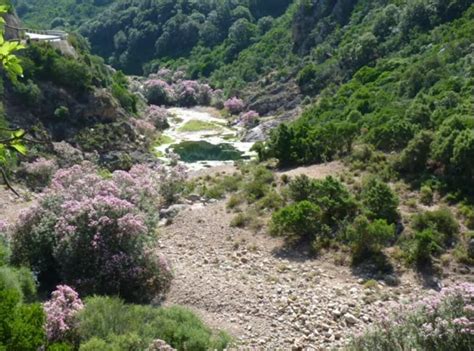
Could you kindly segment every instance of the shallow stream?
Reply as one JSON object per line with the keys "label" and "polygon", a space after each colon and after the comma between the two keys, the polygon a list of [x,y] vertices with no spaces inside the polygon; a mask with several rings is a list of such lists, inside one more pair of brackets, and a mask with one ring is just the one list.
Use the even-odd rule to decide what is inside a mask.
{"label": "shallow stream", "polygon": [[235,126],[229,126],[227,120],[221,116],[217,110],[210,108],[195,108],[191,109],[183,108],[171,108],[168,110],[172,116],[169,119],[170,128],[164,131],[161,138],[162,142],[156,149],[157,153],[164,159],[167,159],[167,154],[172,151],[178,154],[183,162],[187,163],[189,168],[194,169],[199,169],[221,165],[242,159],[249,159],[253,157],[254,153],[250,151],[253,144],[252,142],[243,142],[239,141],[239,135],[243,128]]}

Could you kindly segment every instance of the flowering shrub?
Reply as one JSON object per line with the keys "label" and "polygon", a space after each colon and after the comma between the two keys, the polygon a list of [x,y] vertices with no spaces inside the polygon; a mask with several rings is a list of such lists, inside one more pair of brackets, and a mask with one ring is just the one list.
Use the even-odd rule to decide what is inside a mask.
{"label": "flowering shrub", "polygon": [[149,79],[144,84],[145,91],[145,95],[147,99],[150,104],[159,105],[166,105],[172,103],[174,100],[174,93],[173,89],[166,81],[159,79]]}
{"label": "flowering shrub", "polygon": [[43,158],[39,158],[33,162],[24,164],[22,173],[24,174],[24,178],[26,182],[29,187],[35,190],[39,190],[43,188],[48,185],[51,180],[53,174],[57,168],[56,162],[54,160],[50,160]]}
{"label": "flowering shrub", "polygon": [[154,170],[144,165],[134,166],[129,172],[115,171],[110,179],[102,179],[91,164],[85,163],[66,169],[61,169],[55,175],[51,185],[44,193],[37,204],[21,214],[19,222],[14,230],[12,244],[13,256],[17,264],[29,265],[34,271],[38,272],[40,283],[47,284],[62,282],[75,286],[81,294],[107,294],[118,295],[129,301],[147,302],[158,296],[168,288],[171,275],[169,268],[149,245],[155,229],[160,200],[160,183],[170,177],[178,178],[173,172],[161,167]]}
{"label": "flowering shrub", "polygon": [[46,333],[49,342],[62,341],[72,341],[75,337],[75,330],[77,326],[77,321],[76,316],[78,312],[84,308],[84,306],[77,292],[67,285],[59,285],[51,295],[51,299],[45,303],[43,306],[46,316]]}
{"label": "flowering shrub", "polygon": [[175,90],[175,96],[176,96],[178,105],[183,106],[209,105],[211,101],[212,90],[209,85],[205,84],[200,84],[199,82],[190,80],[184,80],[177,83],[173,86]]}
{"label": "flowering shrub", "polygon": [[174,72],[172,70],[165,68],[161,68],[156,74],[158,78],[168,82],[169,84],[173,80],[173,76]]}
{"label": "flowering shrub", "polygon": [[234,97],[230,99],[229,99],[224,103],[224,107],[232,114],[238,114],[242,112],[244,110],[245,106],[243,100],[236,98],[238,97]]}
{"label": "flowering shrub", "polygon": [[169,127],[168,120],[169,113],[168,112],[165,108],[158,106],[154,105],[150,105],[145,112],[144,116],[145,120],[146,120],[152,124],[159,130],[163,130]]}
{"label": "flowering shrub", "polygon": [[9,223],[5,220],[0,220],[0,237],[5,236],[7,232],[9,227]]}
{"label": "flowering shrub", "polygon": [[83,153],[78,149],[74,147],[70,144],[64,141],[56,143],[53,143],[53,147],[55,155],[56,155],[57,159],[58,166],[62,168],[67,167],[74,166],[72,165],[78,164],[84,161]]}
{"label": "flowering shrub", "polygon": [[391,315],[387,310],[380,311],[382,319],[375,329],[362,336],[355,338],[349,346],[350,350],[444,350],[472,350],[474,339],[474,283],[463,283],[446,289],[414,305],[397,305],[396,312]]}
{"label": "flowering shrub", "polygon": [[145,120],[141,119],[132,118],[131,121],[132,124],[135,128],[138,133],[146,139],[144,140],[148,140],[152,139],[156,131],[156,130],[155,126],[151,123]]}
{"label": "flowering shrub", "polygon": [[246,127],[249,128],[255,127],[258,123],[258,120],[260,116],[256,111],[251,110],[247,112],[242,114],[240,117],[240,121],[238,121]]}

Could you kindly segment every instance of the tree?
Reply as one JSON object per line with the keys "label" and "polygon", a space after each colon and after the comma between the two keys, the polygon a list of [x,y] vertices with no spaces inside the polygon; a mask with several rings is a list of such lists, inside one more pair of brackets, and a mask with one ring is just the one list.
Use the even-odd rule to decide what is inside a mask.
{"label": "tree", "polygon": [[[2,126],[0,119],[0,172],[5,183],[9,189],[18,195],[14,189],[10,185],[5,168],[14,160],[16,153],[24,154],[26,149],[22,142],[25,132],[21,130],[10,129]],[[4,30],[3,26],[5,23],[4,17],[0,17],[0,26],[2,27],[0,30],[0,60],[1,68],[11,80],[15,81],[23,72],[19,59],[13,53],[23,48],[25,48],[18,42],[5,41],[4,36]],[[8,12],[8,6],[0,6],[0,16],[2,16]]]}
{"label": "tree", "polygon": [[365,207],[366,207],[368,218],[373,220],[380,219],[386,220],[389,224],[397,222],[399,217],[398,210],[397,210],[399,202],[397,195],[395,194],[387,184],[376,178],[371,178],[365,185],[362,192],[362,200]]}

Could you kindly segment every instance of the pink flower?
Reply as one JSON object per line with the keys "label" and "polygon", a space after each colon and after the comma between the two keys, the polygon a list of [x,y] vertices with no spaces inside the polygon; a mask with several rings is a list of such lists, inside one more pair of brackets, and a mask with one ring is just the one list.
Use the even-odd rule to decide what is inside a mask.
{"label": "pink flower", "polygon": [[236,97],[234,97],[229,99],[224,103],[224,107],[232,114],[237,114],[243,111],[245,107],[244,101]]}
{"label": "pink flower", "polygon": [[59,285],[52,294],[50,300],[44,304],[44,309],[46,316],[46,330],[48,339],[50,342],[66,340],[74,330],[77,324],[76,315],[84,306],[76,291],[66,285]]}
{"label": "pink flower", "polygon": [[240,123],[244,125],[246,127],[253,127],[257,125],[260,115],[256,112],[252,110],[249,111],[245,113],[240,116]]}

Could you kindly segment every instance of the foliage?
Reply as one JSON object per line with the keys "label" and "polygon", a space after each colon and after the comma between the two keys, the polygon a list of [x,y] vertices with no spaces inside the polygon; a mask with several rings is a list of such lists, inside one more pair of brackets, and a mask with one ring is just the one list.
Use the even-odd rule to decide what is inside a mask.
{"label": "foliage", "polygon": [[453,350],[460,351],[472,348],[472,340],[474,320],[472,301],[474,290],[474,286],[468,282],[445,288],[439,293],[435,293],[431,296],[417,303],[394,306],[391,312],[387,307],[380,311],[381,321],[363,335],[353,339],[347,349],[352,350],[388,350],[411,349],[436,350]]}
{"label": "foliage", "polygon": [[122,72],[118,71],[113,75],[111,88],[112,94],[119,102],[122,107],[126,110],[133,113],[137,113],[137,107],[138,97],[129,91],[129,85],[128,81],[126,77]]}
{"label": "foliage", "polygon": [[[20,63],[20,59],[14,54],[19,50],[23,49],[24,47],[19,41],[6,41],[4,37],[5,28],[4,30],[5,19],[2,16],[9,11],[9,6],[2,4],[0,7],[0,68],[12,82],[17,82],[17,78],[23,74],[23,69]],[[4,124],[3,117],[0,117],[0,169],[3,179],[12,190],[14,190],[9,185],[6,172],[5,172],[4,168],[11,165],[15,161],[15,157],[17,153],[25,155],[26,149],[22,142],[25,132],[21,130],[8,129]],[[34,94],[38,92],[32,87]]]}
{"label": "foliage", "polygon": [[239,117],[239,123],[243,125],[248,128],[252,128],[256,126],[258,122],[260,115],[255,111],[251,110],[244,113]]}
{"label": "foliage", "polygon": [[442,209],[417,214],[413,217],[412,224],[413,230],[422,231],[430,229],[440,234],[442,237],[441,245],[451,246],[456,239],[456,237],[460,229],[459,225],[452,213],[448,208],[440,208]]}
{"label": "foliage", "polygon": [[153,170],[145,166],[136,166],[128,172],[120,171],[114,172],[111,179],[102,179],[91,165],[85,164],[58,171],[54,177],[51,186],[46,190],[37,204],[21,214],[19,222],[13,234],[13,258],[16,263],[30,266],[37,272],[40,283],[46,288],[60,282],[74,286],[83,295],[98,293],[116,294],[130,301],[150,301],[166,291],[171,277],[171,272],[167,261],[149,246],[157,220],[160,191],[160,184],[169,176],[165,170]]}
{"label": "foliage", "polygon": [[43,326],[44,322],[44,314],[40,304],[23,304],[20,292],[14,288],[11,287],[4,277],[0,277],[0,348],[6,350],[16,350],[35,351],[44,344],[45,338],[45,334]]}
{"label": "foliage", "polygon": [[39,158],[32,162],[23,164],[22,171],[25,180],[28,186],[34,190],[40,190],[47,186],[50,182],[54,174],[57,169],[57,166],[54,160],[48,160],[44,158]]}
{"label": "foliage", "polygon": [[399,218],[398,207],[399,201],[397,196],[387,184],[376,178],[371,178],[364,184],[361,196],[362,197],[362,201],[367,211],[367,214],[370,219],[385,219],[389,224],[397,222]]}
{"label": "foliage", "polygon": [[82,339],[81,350],[96,350],[90,345],[110,345],[111,350],[123,349],[118,346],[127,339],[132,339],[140,351],[146,349],[154,340],[159,339],[163,340],[173,347],[179,350],[207,350],[211,349],[222,350],[229,344],[230,338],[224,333],[215,333],[208,328],[191,312],[186,309],[177,306],[162,308],[148,306],[132,305],[124,304],[120,299],[109,297],[95,297],[86,299],[84,308],[79,314],[79,333]]}
{"label": "foliage", "polygon": [[433,191],[431,187],[427,186],[423,186],[420,190],[420,202],[423,204],[428,206],[432,204],[433,202]]}
{"label": "foliage", "polygon": [[361,216],[356,218],[350,230],[349,237],[352,244],[354,261],[360,261],[369,257],[374,254],[379,254],[381,250],[395,235],[395,226],[392,224],[388,225],[385,219],[378,219],[370,223],[366,217]]}
{"label": "foliage", "polygon": [[78,335],[74,335],[77,321],[76,316],[79,311],[83,309],[84,306],[76,291],[66,285],[61,285],[56,287],[56,290],[52,292],[50,300],[44,304],[44,309],[46,316],[46,332],[48,341],[52,343],[56,341],[68,341],[73,343]]}
{"label": "foliage", "polygon": [[317,205],[305,200],[285,207],[273,213],[270,225],[270,234],[277,236],[282,236],[288,241],[293,243],[302,240],[314,241],[320,234],[322,229],[320,223],[321,215],[321,210]]}
{"label": "foliage", "polygon": [[224,106],[230,114],[238,114],[243,111],[244,107],[245,109],[245,105],[244,101],[236,97],[233,97],[229,99],[224,103]]}
{"label": "foliage", "polygon": [[342,184],[340,180],[330,176],[322,180],[310,180],[304,175],[296,178],[290,182],[289,187],[292,198],[296,201],[308,200],[320,207],[323,212],[321,220],[324,224],[331,228],[344,221],[353,218],[357,210],[357,205],[355,200],[346,187]]}

